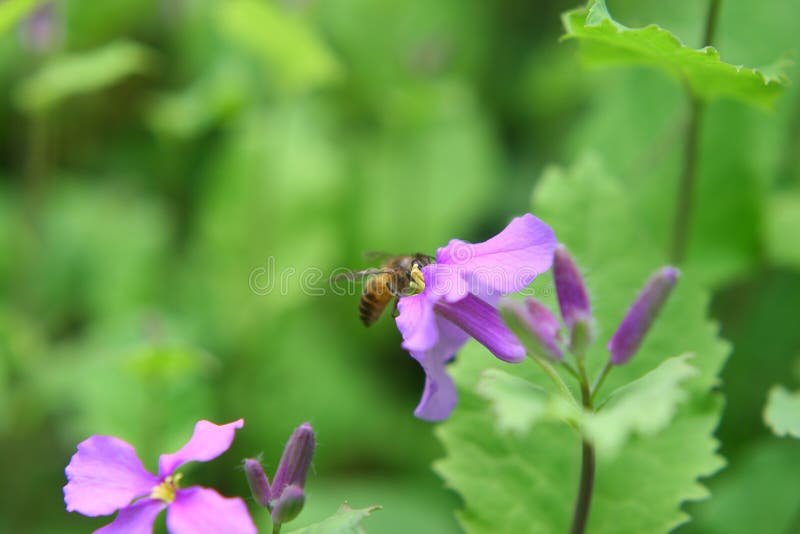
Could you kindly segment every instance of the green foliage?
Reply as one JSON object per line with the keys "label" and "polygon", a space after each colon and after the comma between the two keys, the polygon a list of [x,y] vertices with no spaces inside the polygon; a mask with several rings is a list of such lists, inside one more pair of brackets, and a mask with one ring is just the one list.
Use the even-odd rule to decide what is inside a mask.
{"label": "green foliage", "polygon": [[789,267],[800,267],[800,248],[791,237],[800,226],[800,193],[793,191],[783,191],[772,194],[768,200],[766,212],[765,241],[770,257],[777,265]]}
{"label": "green foliage", "polygon": [[796,532],[798,525],[798,502],[796,492],[786,489],[799,487],[800,481],[800,472],[792,467],[800,463],[800,451],[795,440],[780,440],[768,435],[753,441],[738,453],[738,461],[732,463],[715,478],[713,498],[699,506],[692,506],[693,523],[681,531],[695,532],[699,534],[711,533],[744,534],[755,532]]}
{"label": "green foliage", "polygon": [[106,88],[130,76],[147,72],[153,63],[152,53],[144,46],[131,41],[119,40],[97,49],[82,53],[76,53],[55,58],[19,85],[16,96],[18,105],[25,111],[31,113],[39,113],[51,108],[73,96],[90,93]]}
{"label": "green foliage", "polygon": [[[693,351],[695,372],[680,358],[666,364],[666,384],[683,383],[689,399],[678,407],[672,423],[656,434],[640,435],[629,442],[614,459],[600,459],[589,526],[590,532],[665,532],[688,520],[680,504],[709,496],[697,479],[715,473],[722,465],[712,433],[720,417],[721,401],[710,393],[727,353],[727,346],[716,338],[714,326],[705,319],[707,297],[686,270],[675,292],[635,358],[628,365],[613,369],[606,382],[611,390],[646,374],[663,362],[665,355]],[[566,425],[540,424],[523,436],[485,431],[492,426],[492,409],[472,392],[481,369],[491,366],[544,386],[547,379],[528,365],[510,366],[492,361],[484,351],[472,346],[453,367],[462,402],[451,419],[438,432],[448,455],[436,466],[449,485],[461,494],[466,505],[459,518],[469,532],[492,532],[500,523],[512,531],[565,531],[569,523],[577,484],[579,461],[579,438]],[[588,281],[599,329],[598,340],[586,358],[595,373],[609,358],[603,346],[643,281],[662,262],[664,246],[637,225],[631,203],[620,186],[593,157],[567,171],[551,169],[535,193],[534,212],[552,224],[560,240],[569,246],[580,264],[589,272]],[[641,406],[636,412],[650,411],[650,406]],[[682,395],[673,391],[673,402]],[[643,380],[655,380],[659,372]],[[539,277],[538,287],[548,282]],[[661,422],[672,410],[666,409]]]}
{"label": "green foliage", "polygon": [[615,457],[633,435],[648,436],[655,435],[667,427],[672,421],[680,404],[686,401],[687,395],[680,385],[698,372],[689,364],[691,355],[684,355],[667,359],[652,371],[612,392],[603,406],[595,413],[585,414],[582,426],[585,433],[594,443],[599,456],[611,458]]}
{"label": "green foliage", "polygon": [[361,526],[361,522],[365,519],[373,512],[380,509],[380,506],[373,506],[361,509],[354,509],[350,507],[345,503],[340,508],[334,515],[323,521],[295,530],[290,531],[290,534],[361,534],[365,532],[364,528]]}
{"label": "green foliage", "polygon": [[696,96],[706,100],[721,97],[727,97],[770,108],[788,80],[779,63],[759,70],[732,65],[722,62],[718,51],[711,46],[698,50],[686,46],[670,32],[656,25],[652,25],[639,29],[628,28],[612,19],[603,0],[591,0],[587,7],[567,12],[561,17],[566,31],[564,38],[575,38],[580,41],[582,58],[588,63],[599,64],[642,64],[656,67],[684,81]]}
{"label": "green foliage", "polygon": [[285,91],[303,91],[330,84],[341,76],[341,68],[336,59],[305,20],[273,3],[262,2],[255,0],[236,0],[220,4],[218,16],[222,33],[236,44],[253,53],[263,64],[267,75],[278,88]]}
{"label": "green foliage", "polygon": [[43,0],[9,0],[0,4],[0,34],[2,34],[32,12]]}
{"label": "green foliage", "polygon": [[496,369],[488,369],[483,372],[476,386],[475,392],[490,402],[497,421],[497,429],[502,432],[511,431],[521,434],[527,433],[533,425],[541,422],[562,420],[574,424],[581,420],[581,410],[572,398],[557,393],[553,394],[530,382]]}
{"label": "green foliage", "polygon": [[776,435],[781,437],[790,436],[800,439],[800,391],[791,392],[782,386],[776,385],[770,390],[767,402],[764,411],[764,421]]}

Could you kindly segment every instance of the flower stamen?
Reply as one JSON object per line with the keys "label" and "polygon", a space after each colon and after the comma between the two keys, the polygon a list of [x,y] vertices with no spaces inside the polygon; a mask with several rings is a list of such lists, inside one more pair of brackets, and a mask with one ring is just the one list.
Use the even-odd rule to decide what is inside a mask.
{"label": "flower stamen", "polygon": [[150,498],[159,499],[168,504],[174,501],[177,489],[179,488],[179,482],[182,477],[182,473],[176,473],[178,474],[168,476],[158,485],[154,487],[150,495]]}
{"label": "flower stamen", "polygon": [[419,263],[415,262],[414,263],[411,268],[410,274],[411,280],[409,283],[409,295],[418,294],[424,292],[426,286],[425,283],[423,274],[420,268]]}

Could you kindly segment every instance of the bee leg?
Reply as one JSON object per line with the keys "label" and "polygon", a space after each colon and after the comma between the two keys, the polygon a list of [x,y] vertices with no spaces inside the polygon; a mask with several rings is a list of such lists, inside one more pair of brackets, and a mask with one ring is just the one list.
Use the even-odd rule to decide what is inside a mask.
{"label": "bee leg", "polygon": [[399,316],[399,311],[398,307],[400,298],[395,298],[394,303],[394,305],[392,313],[392,317],[395,318]]}

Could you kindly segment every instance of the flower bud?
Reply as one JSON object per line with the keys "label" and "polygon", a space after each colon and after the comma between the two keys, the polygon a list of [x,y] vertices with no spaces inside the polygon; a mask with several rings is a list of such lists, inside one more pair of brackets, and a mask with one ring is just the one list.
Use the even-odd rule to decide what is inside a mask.
{"label": "flower bud", "polygon": [[553,275],[561,314],[570,332],[578,320],[587,320],[591,318],[591,309],[588,294],[581,274],[573,259],[563,245],[559,244],[555,247],[553,266]]}
{"label": "flower bud", "polygon": [[594,327],[594,322],[591,316],[578,316],[575,320],[570,336],[569,347],[570,352],[577,358],[583,359],[589,347],[593,341],[595,332]]}
{"label": "flower bud", "polygon": [[270,486],[268,478],[260,462],[256,459],[246,459],[244,462],[244,471],[254,500],[262,507],[270,507]]}
{"label": "flower bud", "polygon": [[282,524],[290,521],[297,517],[302,510],[305,502],[305,496],[302,488],[294,485],[287,485],[279,498],[272,503],[272,509],[271,516],[274,523],[278,524]]}
{"label": "flower bud", "polygon": [[680,272],[675,267],[664,267],[652,275],[632,305],[608,344],[607,348],[611,353],[611,364],[620,365],[627,363],[637,351],[643,339],[668,297],[676,283]]}
{"label": "flower bud", "polygon": [[303,423],[293,433],[286,444],[273,480],[272,495],[275,499],[281,496],[285,487],[291,485],[303,488],[308,470],[311,463],[315,447],[315,436],[310,423]]}
{"label": "flower bud", "polygon": [[559,360],[563,358],[563,353],[557,342],[558,337],[561,326],[558,319],[544,304],[533,298],[526,298],[525,303],[505,298],[500,304],[500,312],[509,327],[525,346],[528,351]]}

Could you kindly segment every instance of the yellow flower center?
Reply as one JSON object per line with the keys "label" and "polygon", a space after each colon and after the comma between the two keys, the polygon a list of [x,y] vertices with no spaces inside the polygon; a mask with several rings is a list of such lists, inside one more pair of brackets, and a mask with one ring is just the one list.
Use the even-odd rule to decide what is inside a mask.
{"label": "yellow flower center", "polygon": [[179,482],[182,477],[181,473],[168,476],[158,485],[153,488],[150,497],[155,499],[159,499],[168,504],[174,501],[176,492],[179,487]]}
{"label": "yellow flower center", "polygon": [[410,273],[411,279],[409,283],[409,294],[413,295],[418,294],[424,292],[425,288],[425,283],[423,274],[420,268],[418,263],[415,262],[412,266]]}

